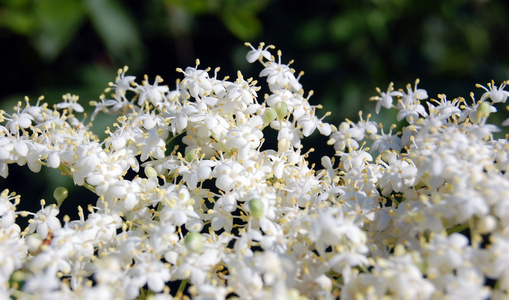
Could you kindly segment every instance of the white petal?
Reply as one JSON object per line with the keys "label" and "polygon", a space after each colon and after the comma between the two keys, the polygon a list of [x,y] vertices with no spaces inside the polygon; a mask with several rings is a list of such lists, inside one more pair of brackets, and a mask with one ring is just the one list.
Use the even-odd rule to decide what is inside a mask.
{"label": "white petal", "polygon": [[54,168],[58,168],[60,165],[60,158],[58,154],[59,153],[51,153],[48,157],[47,162],[49,167]]}
{"label": "white petal", "polygon": [[26,156],[28,153],[28,147],[26,143],[22,142],[19,142],[14,144],[14,147],[17,153],[22,156]]}

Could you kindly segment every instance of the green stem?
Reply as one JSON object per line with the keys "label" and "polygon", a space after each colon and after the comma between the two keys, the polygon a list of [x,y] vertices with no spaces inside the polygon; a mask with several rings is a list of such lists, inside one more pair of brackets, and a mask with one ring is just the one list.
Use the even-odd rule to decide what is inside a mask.
{"label": "green stem", "polygon": [[167,139],[166,145],[168,145],[175,139],[183,134],[185,132],[181,132],[183,133],[180,133],[172,137],[168,140]]}
{"label": "green stem", "polygon": [[177,297],[183,295],[183,294],[188,282],[188,279],[184,279],[179,286],[179,287],[176,294]]}
{"label": "green stem", "polygon": [[215,139],[213,140],[216,140],[223,149],[225,152],[226,153],[231,157],[232,156],[232,152],[228,149],[227,148],[225,144],[211,131],[211,137]]}
{"label": "green stem", "polygon": [[453,233],[461,232],[466,229],[469,228],[469,224],[459,224],[447,229],[447,234],[450,235]]}
{"label": "green stem", "polygon": [[[59,167],[57,169],[61,171],[64,174],[72,178],[72,173],[69,168],[65,165],[61,163]],[[95,187],[85,182],[84,181],[83,186],[95,194],[96,193],[95,188]]]}
{"label": "green stem", "polygon": [[[65,165],[61,163],[57,169],[61,171],[62,173],[63,174],[73,178],[72,173],[69,168]],[[83,186],[95,194],[96,193],[95,188],[95,187],[85,182],[84,182]],[[42,161],[38,161],[38,163],[42,165],[47,167],[47,163]]]}

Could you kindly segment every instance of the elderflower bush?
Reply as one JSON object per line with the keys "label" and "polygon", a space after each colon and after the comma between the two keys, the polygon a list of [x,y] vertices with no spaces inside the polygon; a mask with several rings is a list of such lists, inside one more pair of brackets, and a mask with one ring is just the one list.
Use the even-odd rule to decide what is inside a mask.
{"label": "elderflower bush", "polygon": [[[65,94],[64,101],[51,108],[43,102],[19,104],[12,113],[1,113],[0,176],[8,177],[8,164],[26,165],[35,173],[43,166],[57,169],[97,195],[97,205],[79,209],[79,220],[59,216],[59,206],[43,202],[38,212],[16,211],[20,197],[6,190],[0,195],[0,292],[2,298],[85,299],[183,298],[206,299],[240,298],[245,299],[380,299],[387,296],[393,299],[501,299],[509,297],[509,179],[509,141],[492,138],[499,128],[486,122],[498,103],[506,103],[509,92],[491,82],[484,90],[480,100],[451,99],[439,94],[437,100],[428,100],[428,92],[413,85],[396,91],[392,85],[371,100],[377,101],[376,112],[383,108],[398,110],[397,122],[387,130],[361,114],[359,122],[346,121],[336,126],[324,122],[311,104],[291,66],[281,62],[281,51],[272,56],[273,46],[255,48],[248,44],[247,61],[262,63],[261,78],[267,82],[269,94],[259,98],[258,81],[244,78],[240,72],[234,81],[196,66],[178,70],[183,77],[172,91],[159,77],[139,83],[123,69],[95,106],[91,121],[100,113],[119,114],[116,124],[107,130],[108,137],[101,142],[90,130],[77,96]],[[301,141],[316,131],[327,137],[336,154],[332,157],[323,156],[320,167],[311,165]],[[264,150],[264,135],[270,130],[277,132],[277,147]],[[59,205],[68,196],[64,187],[54,190]],[[23,230],[15,223],[17,216],[30,218],[28,227]],[[130,170],[138,174],[133,178],[127,177]]]}

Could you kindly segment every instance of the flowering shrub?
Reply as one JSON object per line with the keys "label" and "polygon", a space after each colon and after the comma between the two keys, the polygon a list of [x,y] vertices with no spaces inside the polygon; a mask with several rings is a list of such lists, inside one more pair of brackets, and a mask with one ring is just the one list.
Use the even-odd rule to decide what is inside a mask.
{"label": "flowering shrub", "polygon": [[[391,83],[386,93],[378,89],[376,112],[383,108],[398,110],[397,121],[388,131],[361,114],[357,123],[348,120],[335,127],[316,114],[320,106],[312,106],[290,64],[282,64],[279,50],[275,58],[271,52],[273,46],[253,48],[250,44],[247,61],[262,63],[261,77],[266,79],[269,93],[260,99],[258,81],[244,78],[240,72],[233,81],[195,66],[177,70],[184,76],[171,91],[158,76],[152,83],[146,78],[139,85],[124,67],[97,103],[89,122],[76,95],[65,95],[62,102],[51,108],[43,101],[19,103],[12,114],[1,113],[0,176],[8,177],[8,164],[26,165],[35,173],[43,166],[57,169],[97,195],[97,203],[85,211],[79,206],[79,220],[59,216],[59,205],[68,197],[66,188],[56,188],[54,195],[58,205],[42,202],[39,212],[16,211],[20,197],[6,190],[0,196],[0,292],[2,298],[87,299],[181,298],[214,299],[237,297],[244,299],[380,299],[387,296],[393,299],[500,299],[508,297],[509,281],[509,141],[492,138],[499,128],[486,122],[496,103],[506,103],[509,92],[489,83],[479,101],[460,98],[449,101],[444,94],[430,101],[425,90],[410,85],[396,92]],[[311,165],[301,140],[317,131],[327,138],[336,155],[321,158],[321,166]],[[101,112],[120,115],[102,142],[91,132],[88,124]],[[270,129],[277,133],[277,147],[265,150],[264,137]],[[15,223],[17,216],[30,218],[28,227],[23,230]],[[131,170],[138,174],[130,179]]]}

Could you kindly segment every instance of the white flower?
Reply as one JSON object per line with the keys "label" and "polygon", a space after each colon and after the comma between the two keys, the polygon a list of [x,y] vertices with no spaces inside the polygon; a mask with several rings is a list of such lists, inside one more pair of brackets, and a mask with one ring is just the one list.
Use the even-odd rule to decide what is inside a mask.
{"label": "white flower", "polygon": [[387,150],[394,150],[398,152],[402,150],[401,142],[401,138],[397,134],[393,135],[392,131],[396,126],[394,125],[390,127],[389,133],[385,134],[383,131],[383,128],[381,128],[381,134],[372,134],[370,138],[374,140],[370,148],[370,152],[376,151],[381,153]]}
{"label": "white flower", "polygon": [[123,201],[123,204],[126,210],[132,210],[139,202],[139,193],[141,192],[141,188],[137,181],[133,181],[121,180],[123,181],[118,181],[114,183],[108,187],[108,193],[114,197],[119,199]]}
{"label": "white flower", "polygon": [[427,116],[427,112],[426,112],[424,107],[420,104],[413,103],[403,106],[404,105],[399,106],[399,111],[397,116],[397,120],[400,121],[404,119],[405,119],[411,124],[415,122],[419,117],[419,115],[423,116]]}
{"label": "white flower", "polygon": [[0,254],[2,258],[0,265],[0,280],[7,282],[11,276],[14,271],[20,268],[27,255],[27,247],[24,242],[20,237],[18,230],[13,230],[10,228],[4,228],[2,225],[0,228]]}
{"label": "white flower", "polygon": [[257,92],[260,88],[253,84],[257,83],[251,80],[245,81],[242,75],[239,70],[237,80],[231,84],[226,87],[227,96],[235,102],[240,102],[244,104],[238,107],[240,110],[244,110],[247,105],[251,104],[257,96]]}
{"label": "white flower", "polygon": [[162,78],[156,77],[154,84],[150,86],[146,77],[142,85],[138,86],[136,90],[138,94],[139,92],[138,102],[137,102],[139,106],[143,106],[146,100],[147,101],[155,105],[165,100],[165,95],[169,90],[168,86],[159,86],[158,84],[162,82]]}
{"label": "white flower", "polygon": [[386,163],[383,161],[379,160],[379,163],[385,166],[385,171],[383,175],[380,183],[380,187],[383,188],[383,194],[386,195],[393,191],[398,192],[402,191],[405,186],[412,186],[416,179],[417,171],[418,171],[412,161],[407,158],[399,158],[392,152],[386,152],[382,154],[382,158],[388,162]]}
{"label": "white flower", "polygon": [[110,242],[116,236],[116,232],[122,225],[122,220],[117,214],[113,214],[91,213],[85,223],[85,227],[90,233],[94,238],[94,242],[97,243],[101,242],[106,243]]}
{"label": "white flower", "polygon": [[366,241],[366,237],[359,227],[342,217],[342,213],[337,216],[333,215],[332,212],[323,212],[316,216],[312,223],[310,234],[311,240],[315,242],[318,253],[323,256],[327,247],[333,245],[343,244],[347,247],[358,251],[361,253],[365,253],[367,249],[364,244]]}
{"label": "white flower", "polygon": [[[419,100],[427,99],[428,97],[427,91],[423,89],[418,89],[417,86],[419,82],[418,78],[415,82],[413,90],[410,84],[407,85],[407,93],[401,92],[402,93],[401,98],[401,103],[404,107],[405,106],[419,102]],[[399,102],[398,105],[400,104]]]}
{"label": "white flower", "polygon": [[431,278],[439,277],[443,273],[448,273],[462,266],[467,257],[464,253],[468,245],[468,240],[465,236],[455,233],[447,237],[443,235],[436,235],[431,239],[429,244],[425,245],[426,249],[427,261],[428,266],[427,273]]}
{"label": "white flower", "polygon": [[263,124],[263,119],[259,116],[255,116],[250,118],[245,125],[241,125],[230,129],[227,134],[226,146],[229,148],[236,148],[240,159],[246,159],[250,153],[250,150],[257,148],[260,144],[260,141],[263,136],[263,134],[260,128]]}
{"label": "white flower", "polygon": [[[10,194],[8,189],[5,189],[0,195],[0,228],[3,228],[7,230],[14,230],[19,232],[19,226],[15,223],[16,215],[16,207],[20,200],[20,195],[16,196],[14,193]],[[10,202],[14,199],[14,203]]]}
{"label": "white flower", "polygon": [[309,136],[313,133],[315,129],[318,129],[321,134],[327,136],[331,134],[332,130],[331,125],[327,123],[323,123],[322,120],[313,115],[313,116],[308,117],[299,119],[298,123],[303,129],[303,134],[305,137]]}
{"label": "white flower", "polygon": [[428,98],[426,90],[422,89],[417,89],[417,85],[420,81],[416,79],[415,85],[413,90],[410,84],[407,85],[407,93],[402,92],[401,96],[396,107],[399,111],[397,116],[397,120],[400,121],[406,118],[407,122],[412,124],[418,120],[419,115],[424,117],[428,115],[423,105],[421,105],[419,100],[422,100]]}
{"label": "white flower", "polygon": [[168,193],[161,201],[164,206],[160,213],[160,217],[162,221],[172,225],[181,226],[185,224],[187,229],[193,231],[200,231],[203,225],[199,215],[194,210],[192,205],[195,204],[195,200],[191,196],[188,189],[184,186],[176,191]]}
{"label": "white flower", "polygon": [[367,152],[362,149],[357,150],[353,150],[347,153],[342,153],[336,154],[341,157],[342,170],[348,171],[351,169],[357,170],[361,170],[367,163],[372,161],[372,156]]}
{"label": "white flower", "polygon": [[[459,107],[461,102],[457,99],[453,99],[452,101],[447,100],[446,95],[442,94],[439,94],[438,97],[440,101],[434,100],[436,99],[431,99],[430,102],[427,102],[429,108],[430,114],[435,114],[439,115],[439,117],[444,119],[452,116],[456,116],[461,117],[461,110]],[[433,105],[432,102],[434,102],[438,105]]]}
{"label": "white flower", "polygon": [[40,201],[43,203],[41,210],[34,214],[34,218],[29,220],[29,233],[37,232],[42,238],[46,238],[51,230],[55,230],[61,227],[61,224],[59,220],[56,216],[57,216],[59,212],[59,208],[55,205],[46,206],[44,207],[44,201]]}
{"label": "white flower", "polygon": [[198,286],[206,282],[207,273],[210,269],[220,262],[222,258],[222,254],[217,248],[221,244],[207,243],[203,244],[204,251],[200,253],[190,252],[185,253],[179,260],[180,264],[176,269],[174,275],[176,278],[181,279],[189,278],[193,284]]}
{"label": "white flower", "polygon": [[216,187],[224,191],[229,191],[233,188],[238,184],[243,182],[247,182],[249,180],[244,176],[247,175],[244,167],[236,162],[230,162],[225,161],[217,163],[219,164],[214,168],[213,175],[217,177],[216,182]]}
{"label": "white flower", "polygon": [[456,275],[449,274],[444,276],[445,296],[448,299],[487,299],[490,295],[490,289],[486,286],[484,286],[484,278],[481,272],[473,268],[462,267],[456,270]]}
{"label": "white flower", "polygon": [[264,70],[261,71],[259,77],[267,77],[267,81],[272,92],[278,89],[287,89],[298,92],[302,89],[301,85],[298,81],[294,74],[295,71],[288,66],[290,65],[281,64],[281,53],[279,50],[278,53],[279,60],[277,63],[274,61],[268,61]]}
{"label": "white flower", "polygon": [[96,171],[89,173],[86,179],[87,183],[96,187],[96,192],[100,195],[105,195],[108,191],[110,187],[115,184],[119,181],[119,176],[124,172],[119,165],[114,163],[109,165],[105,164],[98,167]]}
{"label": "white flower", "polygon": [[141,152],[141,156],[140,157],[141,161],[146,161],[150,157],[157,158],[155,159],[160,159],[164,157],[164,153],[166,149],[166,144],[164,140],[160,136],[157,128],[153,128],[148,131],[148,133],[144,133],[136,137],[137,146]]}
{"label": "white flower", "polygon": [[273,121],[271,124],[271,127],[276,129],[279,130],[278,137],[278,141],[284,140],[289,141],[290,141],[294,148],[298,148],[301,146],[301,142],[302,132],[293,123],[287,122],[286,121],[282,122]]}
{"label": "white flower", "polygon": [[231,232],[231,231],[233,227],[233,217],[231,213],[232,212],[227,211],[221,207],[214,207],[214,209],[208,213],[207,218],[211,217],[211,227],[214,231],[218,231],[222,229],[223,229],[227,232]]}
{"label": "white flower", "polygon": [[54,298],[56,291],[62,284],[58,277],[53,274],[49,271],[46,272],[30,274],[23,286],[23,292],[30,293],[38,296],[42,298],[48,298],[46,299]]}
{"label": "white flower", "polygon": [[4,127],[8,128],[11,133],[16,133],[21,129],[26,129],[30,127],[34,118],[31,114],[24,112],[20,112],[13,114],[12,113],[12,117],[8,118],[7,117],[8,121]]}
{"label": "white flower", "polygon": [[[205,283],[197,286],[197,295],[193,295],[193,299],[200,300],[219,300],[226,299],[227,297],[228,292],[226,288],[222,286],[216,286],[209,284]],[[156,299],[154,300],[158,300],[160,299]]]}
{"label": "white flower", "polygon": [[488,88],[485,87],[479,84],[476,84],[476,87],[484,89],[486,91],[482,96],[480,102],[484,101],[488,98],[490,98],[493,102],[494,103],[505,103],[507,99],[509,96],[509,92],[504,90],[507,84],[507,82],[503,81],[499,88],[498,89],[493,80],[492,82],[487,84]]}
{"label": "white flower", "polygon": [[155,260],[147,253],[137,260],[135,266],[129,270],[129,274],[132,278],[132,282],[139,287],[141,287],[146,284],[151,291],[156,292],[161,292],[164,287],[166,282],[169,281],[171,277],[169,269],[165,265],[164,263],[158,260]]}
{"label": "white flower", "polygon": [[[255,79],[244,79],[239,71],[236,80],[218,79],[219,67],[210,78],[210,68],[187,67],[174,90],[170,91],[158,76],[152,85],[146,79],[140,84],[122,68],[106,93],[114,90],[112,101],[101,95],[91,119],[100,111],[121,114],[101,139],[90,130],[91,125],[75,118],[72,112],[83,112],[77,96],[65,95],[63,101],[50,109],[41,97],[35,105],[18,103],[11,115],[0,110],[0,175],[7,177],[9,164],[27,165],[35,173],[43,167],[55,168],[95,194],[86,212],[79,206],[77,220],[65,215],[61,226],[58,206],[44,206],[33,213],[17,210],[20,198],[6,190],[0,194],[0,280],[10,283],[0,288],[0,295],[27,298],[62,299],[130,299],[139,298],[170,299],[188,295],[194,299],[222,299],[229,296],[245,299],[331,299],[339,296],[343,299],[369,298],[422,299],[505,298],[509,287],[509,171],[509,143],[505,134],[495,135],[499,128],[487,122],[496,105],[507,101],[506,81],[497,87],[491,82],[478,103],[471,93],[471,106],[461,98],[450,100],[440,94],[425,107],[420,102],[429,96],[415,85],[395,92],[392,82],[385,93],[378,90],[376,109],[394,107],[392,98],[397,97],[398,121],[406,121],[391,126],[388,132],[360,112],[358,122],[347,120],[335,128],[317,117],[321,105],[311,106],[298,79],[290,64],[282,64],[280,50],[277,61],[263,42],[256,50],[252,45],[246,58],[250,62],[260,61],[270,94],[257,100],[260,87]],[[317,129],[329,138],[328,149],[303,141]],[[311,147],[320,150],[322,169],[316,167]],[[26,230],[20,230],[18,217],[32,217]],[[337,160],[325,153],[336,151]],[[369,151],[379,154],[375,161]],[[172,287],[180,281],[179,291]]]}
{"label": "white flower", "polygon": [[378,114],[382,106],[388,109],[392,108],[393,102],[393,97],[396,96],[403,96],[403,93],[398,91],[394,91],[393,83],[391,82],[388,87],[387,92],[383,92],[378,88],[376,88],[376,90],[380,95],[381,96],[376,96],[371,98],[370,100],[378,101],[377,102],[375,112]]}
{"label": "white flower", "polygon": [[189,94],[194,98],[202,97],[208,94],[212,91],[213,86],[210,80],[208,75],[207,70],[198,70],[199,61],[197,60],[196,67],[187,67],[184,72],[182,69],[176,69],[185,75],[185,79],[181,82],[182,88],[186,88],[189,90]]}
{"label": "white flower", "polygon": [[210,178],[211,177],[212,169],[216,164],[216,162],[209,160],[203,160],[197,159],[199,160],[194,160],[190,162],[182,161],[182,165],[175,170],[182,176],[184,181],[187,185],[189,189],[193,190],[197,188],[198,183]]}
{"label": "white flower", "polygon": [[125,74],[128,70],[127,66],[123,67],[125,68],[119,69],[118,68],[117,76],[115,80],[115,83],[110,83],[110,86],[114,87],[115,91],[115,95],[116,99],[125,98],[127,90],[128,91],[135,91],[135,87],[138,85],[135,82],[136,77],[134,76],[125,76]]}
{"label": "white flower", "polygon": [[259,299],[264,298],[263,287],[263,281],[261,275],[248,265],[249,261],[244,261],[240,258],[241,259],[235,259],[231,258],[228,262],[231,272],[228,285],[233,288],[236,294],[243,298],[248,299]]}
{"label": "white flower", "polygon": [[71,113],[74,111],[81,113],[84,111],[84,108],[79,104],[76,102],[79,100],[79,96],[75,95],[72,95],[68,93],[69,94],[67,94],[63,96],[64,102],[59,103],[55,106],[60,109],[66,109]]}
{"label": "white flower", "polygon": [[358,149],[359,145],[358,141],[362,140],[364,137],[364,131],[357,127],[351,127],[348,122],[342,122],[339,126],[339,128],[333,128],[329,141],[326,143],[329,145],[334,145],[334,149],[337,151],[342,151],[346,148],[351,149]]}
{"label": "white flower", "polygon": [[247,61],[250,63],[252,63],[256,61],[262,61],[264,57],[265,59],[270,61],[271,59],[271,53],[266,49],[271,49],[275,48],[271,44],[264,48],[265,44],[264,43],[260,43],[258,49],[256,49],[249,43],[245,43],[246,46],[249,46],[252,50],[249,51],[246,57]]}
{"label": "white flower", "polygon": [[487,102],[481,101],[476,102],[473,96],[473,93],[471,93],[471,97],[473,102],[472,106],[468,106],[465,102],[465,106],[463,109],[460,120],[464,120],[468,117],[473,123],[480,123],[486,120],[487,116],[492,113],[498,110],[493,106]]}

